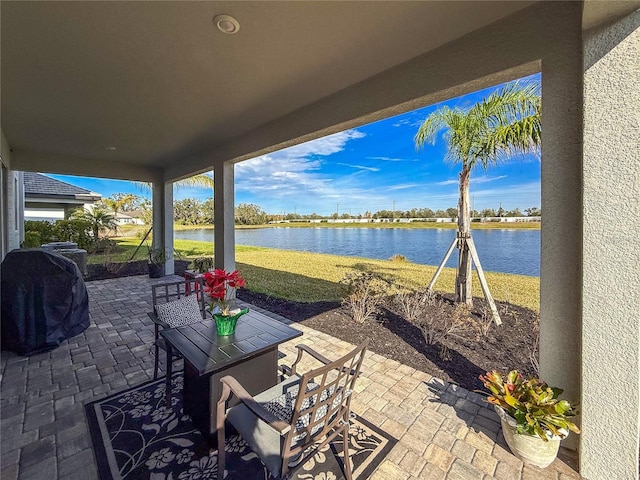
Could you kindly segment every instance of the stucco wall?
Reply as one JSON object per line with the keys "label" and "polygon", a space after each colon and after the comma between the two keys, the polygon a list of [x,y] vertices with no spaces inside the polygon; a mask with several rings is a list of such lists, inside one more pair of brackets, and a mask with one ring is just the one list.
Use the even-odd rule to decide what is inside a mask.
{"label": "stucco wall", "polygon": [[586,33],[584,37],[584,101],[583,252],[582,413],[581,474],[590,479],[637,479],[640,426],[639,412],[640,398],[640,253],[638,208],[640,204],[640,12],[636,12],[610,25]]}
{"label": "stucco wall", "polygon": [[11,171],[11,155],[10,148],[3,133],[0,130],[0,156],[4,168],[1,189],[3,211],[0,217],[0,233],[2,236],[2,258],[9,251],[19,247],[23,237],[23,213],[24,201],[22,173],[20,172]]}

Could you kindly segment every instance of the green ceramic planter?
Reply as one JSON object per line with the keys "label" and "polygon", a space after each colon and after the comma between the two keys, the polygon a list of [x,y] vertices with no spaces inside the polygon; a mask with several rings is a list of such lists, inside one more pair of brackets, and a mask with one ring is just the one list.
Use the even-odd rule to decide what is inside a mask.
{"label": "green ceramic planter", "polygon": [[217,334],[220,336],[226,336],[234,334],[236,329],[236,325],[239,318],[250,310],[246,308],[233,315],[225,315],[218,313],[213,313],[212,315],[216,325]]}

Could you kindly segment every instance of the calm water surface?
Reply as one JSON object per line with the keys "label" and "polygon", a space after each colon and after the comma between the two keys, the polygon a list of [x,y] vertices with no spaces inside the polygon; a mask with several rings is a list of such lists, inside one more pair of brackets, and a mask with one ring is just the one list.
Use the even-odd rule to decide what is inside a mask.
{"label": "calm water surface", "polygon": [[[402,254],[411,262],[420,264],[435,265],[439,264],[455,236],[455,230],[444,229],[364,228],[324,228],[320,227],[298,228],[277,227],[273,228],[241,229],[235,231],[237,245],[243,245],[380,259],[388,259],[395,254]],[[532,276],[539,276],[540,268],[540,230],[491,229],[493,230],[473,230],[473,236],[484,271],[491,271]],[[175,232],[175,238],[213,242],[213,229],[198,229],[195,230]],[[447,266],[455,267],[457,263],[457,249],[449,259]]]}

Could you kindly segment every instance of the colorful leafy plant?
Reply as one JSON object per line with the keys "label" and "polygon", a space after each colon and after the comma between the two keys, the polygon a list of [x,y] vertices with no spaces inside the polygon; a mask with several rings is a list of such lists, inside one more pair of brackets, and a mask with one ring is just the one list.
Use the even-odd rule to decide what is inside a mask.
{"label": "colorful leafy plant", "polygon": [[512,370],[505,377],[495,370],[479,377],[491,394],[487,398],[489,403],[499,406],[515,419],[517,433],[522,434],[537,435],[545,441],[548,441],[548,433],[564,438],[570,430],[576,433],[581,433],[576,425],[567,419],[578,414],[576,407],[571,405],[568,401],[557,399],[564,390],[550,387],[544,382],[537,378],[532,377],[527,380],[516,370]]}
{"label": "colorful leafy plant", "polygon": [[235,291],[239,288],[244,288],[246,282],[238,270],[230,273],[221,269],[216,269],[212,272],[204,272],[203,279],[205,285],[204,289],[213,301],[208,308],[211,313],[216,306],[220,311],[214,313],[220,313],[224,315],[229,315],[232,307],[232,302],[235,298]]}

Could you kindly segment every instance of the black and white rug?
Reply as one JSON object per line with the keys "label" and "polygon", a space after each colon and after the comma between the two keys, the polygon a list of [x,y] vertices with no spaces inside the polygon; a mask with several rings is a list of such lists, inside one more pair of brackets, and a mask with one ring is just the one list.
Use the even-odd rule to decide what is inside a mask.
{"label": "black and white rug", "polygon": [[[182,372],[177,372],[173,379],[172,390],[173,408],[165,407],[165,379],[157,380],[85,405],[96,459],[101,480],[136,479],[165,480],[201,480],[218,478],[217,450],[210,450],[204,438],[193,426],[189,416],[182,413]],[[397,441],[360,417],[354,416],[351,422],[349,447],[354,479],[367,479]],[[269,475],[265,467],[240,436],[228,433],[226,444],[226,479],[268,479]],[[341,459],[342,443],[340,437],[330,445],[326,447],[303,465],[298,465],[293,468],[292,478],[303,480],[337,480],[344,478]]]}

